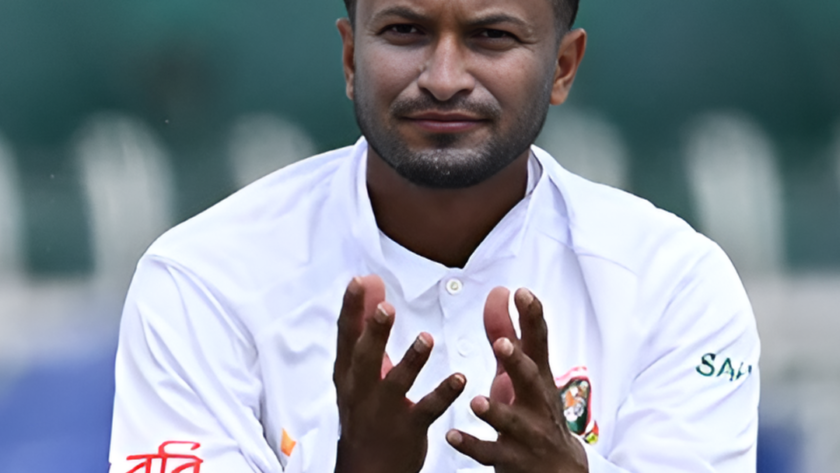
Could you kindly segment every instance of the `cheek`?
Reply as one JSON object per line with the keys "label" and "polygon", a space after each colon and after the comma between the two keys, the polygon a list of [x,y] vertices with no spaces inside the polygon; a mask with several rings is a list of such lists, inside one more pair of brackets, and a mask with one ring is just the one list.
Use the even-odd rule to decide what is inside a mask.
{"label": "cheek", "polygon": [[396,97],[412,92],[410,88],[415,87],[417,77],[420,75],[424,58],[422,51],[397,51],[393,48],[381,46],[367,48],[362,55],[362,59],[357,62],[357,87],[363,88],[368,92],[364,95],[380,106],[388,107]]}
{"label": "cheek", "polygon": [[503,108],[523,106],[533,101],[534,94],[542,94],[548,77],[544,61],[538,61],[526,54],[502,58],[485,58],[477,66],[475,70],[481,72],[475,74],[478,81],[493,95]]}

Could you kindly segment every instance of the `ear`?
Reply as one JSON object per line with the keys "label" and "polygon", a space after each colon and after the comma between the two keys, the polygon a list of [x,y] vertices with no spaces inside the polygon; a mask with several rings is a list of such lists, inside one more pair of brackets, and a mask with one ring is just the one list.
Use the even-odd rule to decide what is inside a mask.
{"label": "ear", "polygon": [[346,85],[346,94],[350,101],[354,99],[355,56],[355,41],[353,28],[351,22],[348,18],[342,18],[337,21],[336,25],[340,33],[343,45],[342,55],[343,67]]}
{"label": "ear", "polygon": [[569,94],[579,67],[586,51],[587,33],[582,29],[575,29],[567,33],[562,40],[559,48],[550,103],[553,105],[559,105],[565,102]]}

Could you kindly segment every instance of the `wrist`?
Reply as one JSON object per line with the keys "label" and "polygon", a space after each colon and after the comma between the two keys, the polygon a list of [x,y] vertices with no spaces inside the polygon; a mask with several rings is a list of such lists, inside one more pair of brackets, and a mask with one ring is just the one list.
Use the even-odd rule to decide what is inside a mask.
{"label": "wrist", "polygon": [[573,470],[572,471],[583,473],[589,473],[588,455],[587,454],[586,447],[583,440],[576,436],[573,436],[574,440],[572,447]]}
{"label": "wrist", "polygon": [[389,469],[382,465],[380,456],[370,452],[366,452],[349,442],[345,436],[338,440],[335,473],[393,473],[393,469]]}

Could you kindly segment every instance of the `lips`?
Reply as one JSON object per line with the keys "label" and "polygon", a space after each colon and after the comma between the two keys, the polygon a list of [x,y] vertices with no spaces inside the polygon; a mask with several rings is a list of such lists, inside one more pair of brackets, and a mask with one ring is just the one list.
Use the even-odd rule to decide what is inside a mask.
{"label": "lips", "polygon": [[406,117],[406,119],[416,126],[426,131],[436,133],[461,133],[472,130],[486,123],[488,121],[478,116],[462,113],[424,112]]}

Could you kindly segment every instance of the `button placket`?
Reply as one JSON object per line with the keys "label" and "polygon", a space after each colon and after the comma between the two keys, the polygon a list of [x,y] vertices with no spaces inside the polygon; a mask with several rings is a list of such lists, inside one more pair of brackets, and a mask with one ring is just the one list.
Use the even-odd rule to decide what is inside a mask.
{"label": "button placket", "polygon": [[457,346],[457,350],[460,355],[464,357],[468,357],[472,355],[475,347],[472,341],[467,338],[461,338],[458,342]]}
{"label": "button placket", "polygon": [[463,289],[463,283],[460,279],[456,278],[449,278],[445,283],[445,287],[447,292],[451,295],[457,295],[461,293]]}

